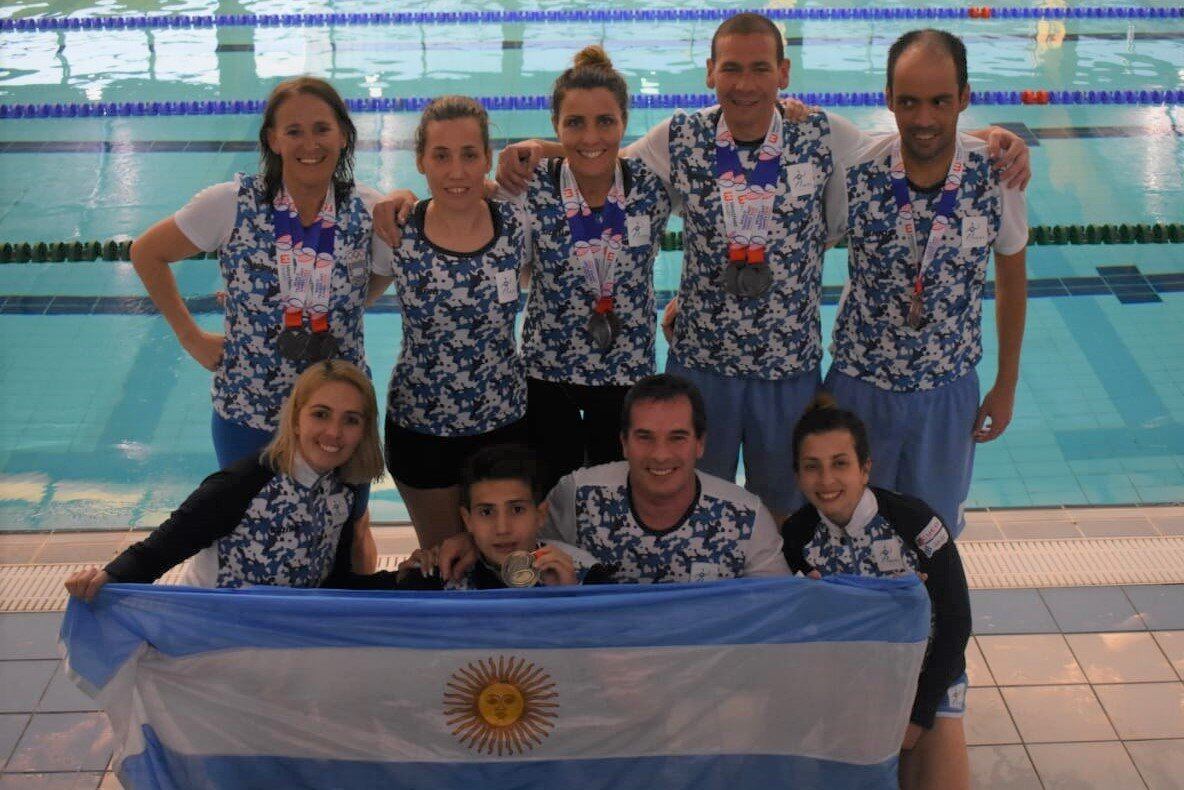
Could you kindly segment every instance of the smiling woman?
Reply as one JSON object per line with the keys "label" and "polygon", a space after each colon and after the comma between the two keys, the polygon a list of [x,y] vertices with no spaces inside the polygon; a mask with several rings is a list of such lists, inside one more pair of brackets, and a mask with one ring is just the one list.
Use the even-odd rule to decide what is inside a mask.
{"label": "smiling woman", "polygon": [[434,100],[425,110],[415,134],[416,164],[427,180],[431,196],[417,205],[404,229],[393,262],[375,270],[381,289],[394,282],[402,309],[403,347],[392,374],[385,433],[387,465],[406,505],[421,546],[428,549],[461,530],[459,471],[465,459],[482,447],[525,440],[526,386],[513,332],[519,299],[519,273],[526,254],[526,221],[513,205],[484,199],[484,181],[491,163],[487,112],[469,97],[445,96]]}
{"label": "smiling woman", "polygon": [[[356,131],[342,99],[328,83],[310,76],[282,81],[270,94],[260,130],[261,172],[207,188],[174,215],[149,228],[132,246],[131,259],[149,294],[187,352],[204,367],[214,372],[212,432],[219,465],[224,468],[240,459],[255,456],[272,438],[284,394],[309,363],[335,357],[364,368],[363,312],[369,272],[375,263],[390,259],[391,249],[373,236],[370,211],[379,194],[353,183],[353,159]],[[180,294],[169,265],[201,251],[218,251],[226,293],[224,333],[206,332],[196,323]],[[376,555],[366,521],[360,526],[358,569],[372,570]],[[367,487],[360,492],[364,510],[369,494]]]}
{"label": "smiling woman", "polygon": [[373,387],[364,372],[347,362],[327,360],[314,364],[300,376],[280,412],[278,433],[261,455],[245,458],[208,477],[160,527],[101,569],[92,567],[73,574],[65,584],[70,594],[90,600],[107,581],[149,583],[191,556],[180,583],[200,587],[236,587],[259,585],[303,587],[340,586],[349,575],[356,526],[366,507],[359,492],[383,472],[377,432],[377,405]]}

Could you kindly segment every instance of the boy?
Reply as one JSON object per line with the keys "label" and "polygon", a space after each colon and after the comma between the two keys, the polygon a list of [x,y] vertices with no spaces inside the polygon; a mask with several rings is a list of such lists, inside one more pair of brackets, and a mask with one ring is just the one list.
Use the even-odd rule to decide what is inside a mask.
{"label": "boy", "polygon": [[[529,581],[533,569],[534,583],[524,586],[545,586],[611,582],[612,572],[607,566],[597,564],[591,555],[576,547],[556,541],[539,541],[538,536],[546,518],[547,505],[543,500],[542,481],[537,462],[527,448],[514,445],[504,445],[481,449],[467,461],[461,475],[461,517],[479,555],[479,562],[457,579],[444,582],[436,572],[422,570],[436,567],[434,552],[418,552],[396,572],[384,571],[369,575],[353,575],[345,586],[356,589],[438,590],[447,589],[496,589],[510,586],[502,571],[507,559],[516,552],[530,553],[532,561],[529,568],[521,568]],[[526,562],[520,553],[512,561]]]}

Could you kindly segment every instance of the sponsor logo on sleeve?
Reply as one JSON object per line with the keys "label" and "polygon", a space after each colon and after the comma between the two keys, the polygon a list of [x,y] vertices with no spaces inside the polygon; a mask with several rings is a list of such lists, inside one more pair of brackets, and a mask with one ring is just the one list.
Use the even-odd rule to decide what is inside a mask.
{"label": "sponsor logo on sleeve", "polygon": [[916,541],[918,548],[928,557],[932,557],[934,553],[947,543],[949,539],[949,534],[938,517],[933,517],[923,530],[918,534]]}

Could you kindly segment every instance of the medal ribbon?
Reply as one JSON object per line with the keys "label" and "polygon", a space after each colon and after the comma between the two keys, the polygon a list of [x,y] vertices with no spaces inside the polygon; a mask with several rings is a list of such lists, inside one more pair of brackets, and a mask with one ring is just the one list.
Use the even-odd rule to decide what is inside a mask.
{"label": "medal ribbon", "polygon": [[276,256],[281,298],[284,308],[284,328],[302,327],[304,311],[310,313],[310,325],[313,332],[328,332],[328,313],[336,227],[337,223],[333,188],[330,184],[316,220],[307,230],[301,224],[296,206],[286,188],[282,187],[273,202],[273,220],[276,242]]}
{"label": "medal ribbon", "polygon": [[960,142],[956,143],[955,153],[936,208],[930,232],[926,241],[923,256],[918,260],[918,246],[915,217],[904,164],[901,154],[901,144],[899,138],[895,142],[891,151],[890,168],[891,183],[903,230],[909,242],[912,259],[918,261],[917,271],[914,283],[914,297],[919,298],[923,291],[923,274],[932,264],[952,219],[958,192],[963,179],[965,168],[965,154]]}
{"label": "medal ribbon", "polygon": [[563,161],[560,171],[560,188],[565,212],[573,240],[574,252],[584,273],[585,279],[597,297],[595,313],[604,314],[612,311],[616,264],[621,254],[626,228],[625,197],[621,164],[617,163],[612,186],[608,192],[599,223],[593,216],[591,209],[580,191],[568,162]]}
{"label": "medal ribbon", "polygon": [[717,124],[715,143],[715,175],[719,186],[725,226],[729,247],[728,258],[730,262],[737,261],[755,264],[764,262],[764,254],[777,186],[781,170],[781,158],[783,147],[782,118],[779,112],[773,112],[768,132],[757,154],[757,161],[751,172],[744,169],[732,134],[728,128],[722,113]]}

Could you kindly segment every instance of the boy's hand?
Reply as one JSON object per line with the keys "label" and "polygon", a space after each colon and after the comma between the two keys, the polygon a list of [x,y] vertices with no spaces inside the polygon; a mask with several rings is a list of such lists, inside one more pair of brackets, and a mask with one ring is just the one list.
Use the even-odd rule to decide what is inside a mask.
{"label": "boy's hand", "polygon": [[534,560],[534,567],[538,570],[543,584],[548,586],[565,585],[575,585],[578,581],[576,575],[572,558],[565,552],[553,546],[547,546],[539,547],[533,554]]}

